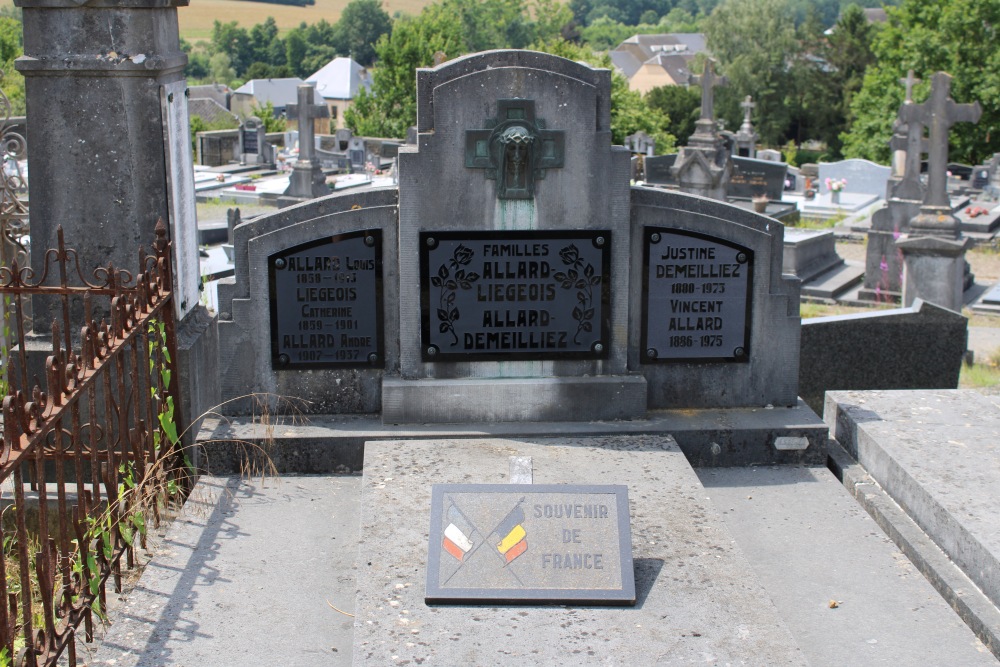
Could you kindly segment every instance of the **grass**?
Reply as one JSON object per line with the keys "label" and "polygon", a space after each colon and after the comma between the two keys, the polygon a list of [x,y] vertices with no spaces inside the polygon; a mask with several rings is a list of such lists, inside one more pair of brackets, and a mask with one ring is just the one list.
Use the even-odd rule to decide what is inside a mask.
{"label": "grass", "polygon": [[963,364],[960,374],[959,386],[963,388],[986,388],[1000,385],[1000,348],[991,354],[983,363]]}

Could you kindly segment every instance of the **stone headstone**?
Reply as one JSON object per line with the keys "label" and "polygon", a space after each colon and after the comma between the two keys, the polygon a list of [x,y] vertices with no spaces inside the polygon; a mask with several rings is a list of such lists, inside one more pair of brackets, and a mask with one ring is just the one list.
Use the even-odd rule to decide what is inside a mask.
{"label": "stone headstone", "polygon": [[314,118],[329,118],[329,110],[325,104],[312,104],[315,94],[315,85],[307,83],[297,86],[298,102],[288,106],[288,114],[297,116],[298,122],[299,153],[290,175],[288,187],[279,201],[279,206],[287,206],[300,201],[326,195],[329,191],[320,161],[317,159],[315,141]]}
{"label": "stone headstone", "polygon": [[751,118],[752,112],[756,105],[752,100],[751,96],[748,95],[740,105],[744,110],[744,118],[738,132],[735,134],[734,139],[736,150],[735,155],[748,158],[756,158],[756,143],[759,138],[759,136],[754,129]]}
{"label": "stone headstone", "polygon": [[780,151],[772,149],[763,149],[756,152],[756,159],[771,162],[784,162],[784,157]]}
{"label": "stone headstone", "polygon": [[653,156],[655,151],[656,141],[645,132],[640,131],[625,138],[625,144],[631,153],[646,156]]}
{"label": "stone headstone", "polygon": [[263,165],[273,164],[274,160],[273,149],[266,139],[264,123],[258,117],[251,117],[242,122],[239,129],[240,164]]}
{"label": "stone headstone", "polygon": [[677,180],[673,173],[673,167],[677,159],[677,154],[670,154],[661,156],[647,157],[644,161],[645,181],[649,183],[661,185],[677,185]]}
{"label": "stone headstone", "polygon": [[716,124],[714,110],[714,87],[727,85],[727,78],[715,75],[713,60],[705,59],[703,74],[691,77],[693,82],[702,86],[701,118],[696,122],[695,131],[688,140],[688,145],[681,150],[671,170],[682,191],[724,201],[732,168],[732,147],[725,146]]}
{"label": "stone headstone", "polygon": [[739,157],[732,158],[733,167],[727,197],[748,199],[755,197],[764,196],[773,201],[780,200],[786,184],[787,166],[784,162],[769,162],[764,160]]}
{"label": "stone headstone", "polygon": [[849,159],[834,163],[820,163],[818,176],[819,182],[824,192],[826,179],[846,180],[844,191],[857,194],[875,195],[880,198],[884,198],[886,193],[886,185],[891,173],[890,167],[859,159]]}

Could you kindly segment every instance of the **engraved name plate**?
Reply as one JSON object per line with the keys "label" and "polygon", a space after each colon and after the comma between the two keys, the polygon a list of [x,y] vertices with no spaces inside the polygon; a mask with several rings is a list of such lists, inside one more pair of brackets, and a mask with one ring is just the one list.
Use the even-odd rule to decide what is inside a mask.
{"label": "engraved name plate", "polygon": [[339,367],[383,367],[381,229],[348,233],[317,240],[286,249],[268,257],[270,299],[272,367],[276,369]]}
{"label": "engraved name plate", "polygon": [[424,232],[420,233],[421,259],[422,360],[426,361],[545,359],[606,359],[610,329],[610,232],[585,230],[561,232]]}
{"label": "engraved name plate", "polygon": [[749,360],[753,251],[738,244],[701,234],[682,230],[646,227],[644,231],[644,265],[641,363],[672,362],[745,362]]}

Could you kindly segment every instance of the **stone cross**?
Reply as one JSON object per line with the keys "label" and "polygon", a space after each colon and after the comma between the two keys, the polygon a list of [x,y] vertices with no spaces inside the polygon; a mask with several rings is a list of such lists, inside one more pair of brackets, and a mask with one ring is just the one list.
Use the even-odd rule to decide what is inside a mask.
{"label": "stone cross", "polygon": [[313,120],[317,118],[329,118],[329,110],[325,104],[318,105],[313,104],[315,89],[313,84],[305,83],[297,86],[297,104],[291,104],[287,106],[287,115],[297,115],[299,138],[299,153],[298,160],[304,162],[311,162],[315,156],[315,136]]}
{"label": "stone cross", "polygon": [[900,83],[905,86],[905,103],[912,103],[913,101],[912,92],[913,94],[913,88],[915,84],[921,83],[922,79],[915,78],[913,69],[908,70],[907,77],[899,79]]}
{"label": "stone cross", "polygon": [[928,163],[928,187],[923,203],[924,207],[942,208],[950,210],[950,202],[947,191],[948,136],[950,127],[957,122],[978,122],[981,115],[981,108],[978,101],[971,104],[957,104],[950,97],[951,76],[944,72],[938,72],[933,76],[930,97],[922,104],[904,104],[899,111],[901,119],[911,125],[916,124],[929,128]]}
{"label": "stone cross", "polygon": [[751,114],[756,105],[752,100],[752,96],[747,95],[744,101],[740,105],[744,110],[745,115],[744,120],[744,125],[749,126],[752,124],[751,118]]}
{"label": "stone cross", "polygon": [[710,59],[706,59],[702,75],[693,75],[690,80],[696,84],[701,86],[702,91],[701,108],[701,119],[714,120],[714,89],[716,86],[723,87],[728,84],[728,79],[724,76],[717,76],[714,71],[714,61]]}

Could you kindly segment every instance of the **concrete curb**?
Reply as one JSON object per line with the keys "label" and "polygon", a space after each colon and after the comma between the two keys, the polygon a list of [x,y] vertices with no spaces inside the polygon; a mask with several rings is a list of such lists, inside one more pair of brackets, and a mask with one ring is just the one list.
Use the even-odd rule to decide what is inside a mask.
{"label": "concrete curb", "polygon": [[1000,660],[1000,611],[986,596],[932,540],[834,439],[827,443],[828,467],[903,553],[926,578],[993,654]]}

